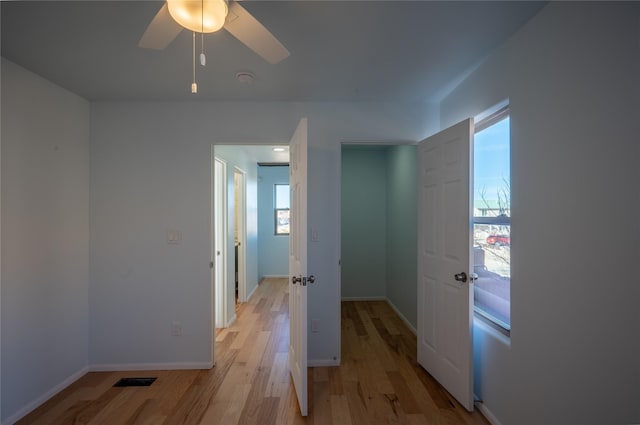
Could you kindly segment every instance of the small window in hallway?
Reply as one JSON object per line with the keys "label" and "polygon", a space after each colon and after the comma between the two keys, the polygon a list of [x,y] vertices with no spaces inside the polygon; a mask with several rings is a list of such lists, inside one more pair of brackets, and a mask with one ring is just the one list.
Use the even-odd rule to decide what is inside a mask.
{"label": "small window in hallway", "polygon": [[289,235],[290,231],[289,219],[290,209],[290,191],[289,184],[276,184],[274,187],[275,223],[275,235]]}
{"label": "small window in hallway", "polygon": [[510,331],[510,276],[511,227],[510,218],[511,214],[510,147],[510,124],[509,109],[506,107],[478,122],[475,127],[473,168],[474,172],[473,205],[473,239],[474,271],[477,275],[474,287],[474,309],[476,313],[489,320],[506,331]]}

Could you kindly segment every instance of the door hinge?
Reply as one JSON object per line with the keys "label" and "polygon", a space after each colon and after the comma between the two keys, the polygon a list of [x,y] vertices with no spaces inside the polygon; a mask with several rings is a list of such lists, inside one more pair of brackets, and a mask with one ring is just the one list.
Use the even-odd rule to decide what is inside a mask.
{"label": "door hinge", "polygon": [[210,261],[209,265],[210,269],[213,269],[214,267],[214,262],[212,261]]}

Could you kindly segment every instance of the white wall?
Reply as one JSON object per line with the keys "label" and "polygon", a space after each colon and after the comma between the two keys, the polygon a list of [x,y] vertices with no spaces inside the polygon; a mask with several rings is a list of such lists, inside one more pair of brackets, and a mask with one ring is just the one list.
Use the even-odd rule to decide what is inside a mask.
{"label": "white wall", "polygon": [[484,326],[475,326],[476,393],[501,424],[615,424],[640,423],[640,313],[640,279],[635,271],[640,254],[640,233],[638,217],[640,194],[638,190],[640,149],[638,141],[640,64],[638,3],[612,4],[584,2],[552,2],[482,65],[441,104],[441,123],[443,128],[509,98],[511,111],[512,173],[512,329],[510,341],[505,342]]}
{"label": "white wall", "polygon": [[[210,257],[211,177],[211,145],[214,139],[192,129],[192,122],[178,125],[170,104],[91,104],[91,256],[89,301],[91,315],[89,346],[90,363],[95,368],[118,369],[150,367],[208,367],[212,358],[211,291]],[[167,231],[171,229],[181,231],[181,244],[167,244]],[[183,336],[171,336],[173,322],[180,322]],[[182,118],[191,119],[186,113]]]}
{"label": "white wall", "polygon": [[89,108],[88,102],[2,58],[2,291],[1,295],[2,349],[2,422],[15,419],[36,405],[58,388],[86,371],[88,342],[89,216]]}
{"label": "white wall", "polygon": [[[359,103],[219,102],[98,102],[91,105],[91,282],[90,299],[91,319],[90,358],[92,363],[103,364],[164,362],[203,363],[211,359],[209,254],[210,153],[210,144],[274,144],[290,138],[300,118],[309,117],[309,229],[317,230],[320,240],[310,243],[308,268],[316,277],[316,284],[309,287],[309,319],[320,319],[319,333],[309,333],[309,360],[316,363],[331,362],[340,357],[339,301],[340,297],[339,272],[340,174],[340,142],[359,140],[420,140],[427,132],[427,120],[432,109],[420,104],[410,105]],[[181,229],[183,236],[182,245],[168,246],[165,241],[167,228]],[[170,336],[171,321],[181,321],[185,335],[179,338]]]}

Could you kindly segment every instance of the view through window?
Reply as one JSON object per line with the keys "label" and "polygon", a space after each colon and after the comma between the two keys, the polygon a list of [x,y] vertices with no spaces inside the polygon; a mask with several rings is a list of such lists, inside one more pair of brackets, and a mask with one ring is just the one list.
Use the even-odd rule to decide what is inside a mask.
{"label": "view through window", "polygon": [[474,139],[473,241],[474,271],[477,275],[474,287],[474,308],[476,312],[506,330],[510,330],[510,261],[511,239],[510,208],[511,194],[510,171],[510,121],[508,108],[505,108],[476,124]]}
{"label": "view through window", "polygon": [[290,232],[289,218],[290,214],[290,189],[289,184],[276,184],[274,189],[275,221],[275,235],[288,235]]}

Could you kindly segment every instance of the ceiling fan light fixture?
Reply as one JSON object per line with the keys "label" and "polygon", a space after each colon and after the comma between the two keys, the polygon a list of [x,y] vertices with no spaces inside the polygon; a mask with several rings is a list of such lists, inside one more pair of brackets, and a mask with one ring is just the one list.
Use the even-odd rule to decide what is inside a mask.
{"label": "ceiling fan light fixture", "polygon": [[210,33],[220,30],[224,25],[228,10],[227,4],[225,0],[167,0],[167,4],[170,15],[178,24],[189,30],[200,33]]}

